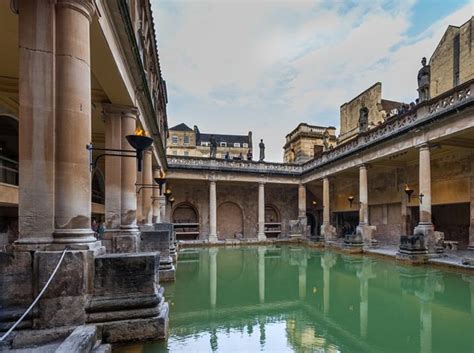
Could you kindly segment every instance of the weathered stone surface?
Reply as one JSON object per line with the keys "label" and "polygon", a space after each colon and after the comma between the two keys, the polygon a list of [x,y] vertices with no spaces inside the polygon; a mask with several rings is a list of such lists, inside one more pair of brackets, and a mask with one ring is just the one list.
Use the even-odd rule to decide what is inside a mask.
{"label": "weathered stone surface", "polygon": [[166,227],[166,230],[142,230],[140,237],[140,250],[144,252],[151,251],[160,251],[160,265],[159,269],[160,273],[160,282],[175,281],[175,270],[172,259],[170,255],[170,246],[172,242],[172,227]]}
{"label": "weathered stone surface", "polygon": [[55,353],[89,353],[92,349],[97,339],[97,327],[92,325],[84,325],[76,328],[56,350]]}
{"label": "weathered stone surface", "polygon": [[114,234],[112,240],[112,248],[114,253],[136,253],[138,249],[138,231],[122,231]]}
{"label": "weathered stone surface", "polygon": [[33,298],[33,290],[32,255],[28,252],[16,252],[12,253],[0,252],[0,315],[3,308],[8,307],[25,307],[29,305]]}
{"label": "weathered stone surface", "polygon": [[16,349],[25,347],[29,347],[42,345],[61,340],[63,340],[72,333],[75,327],[71,326],[63,326],[54,328],[39,330],[18,330],[14,333],[12,343],[12,348]]}
{"label": "weathered stone surface", "polygon": [[97,257],[95,262],[94,296],[99,296],[116,295],[134,293],[151,294],[155,293],[158,279],[159,261],[160,255],[157,253],[140,253],[136,254],[109,254]]}
{"label": "weathered stone surface", "polygon": [[97,347],[92,350],[92,353],[112,353],[112,346],[109,344],[101,344],[101,345]]}
{"label": "weathered stone surface", "polygon": [[147,318],[143,319],[125,320],[109,322],[97,325],[102,329],[102,336],[104,341],[110,343],[117,343],[122,342],[143,340],[160,339],[167,337],[168,325],[168,314],[169,308],[167,303],[164,303],[160,315],[156,317]]}

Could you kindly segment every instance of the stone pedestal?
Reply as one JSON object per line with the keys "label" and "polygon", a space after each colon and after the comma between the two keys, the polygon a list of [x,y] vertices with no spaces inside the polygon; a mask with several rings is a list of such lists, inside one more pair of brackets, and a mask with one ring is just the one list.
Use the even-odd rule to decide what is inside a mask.
{"label": "stone pedestal", "polygon": [[160,258],[159,268],[160,278],[160,282],[169,282],[175,280],[175,270],[172,259],[170,255],[170,246],[172,239],[172,233],[169,229],[159,230],[153,229],[154,227],[150,229],[143,229],[140,235],[140,252],[160,252]]}
{"label": "stone pedestal", "polygon": [[178,257],[177,246],[176,236],[176,232],[172,223],[158,223],[153,225],[153,229],[157,231],[166,231],[170,232],[171,236],[171,238],[169,246],[169,254],[171,257],[174,263],[176,263]]}
{"label": "stone pedestal", "polygon": [[86,323],[92,323],[102,330],[103,340],[109,343],[114,343],[141,340],[161,339],[167,337],[168,323],[168,304],[164,301],[163,289],[158,286],[159,253],[142,253],[138,254],[112,254],[100,256],[95,259],[95,276],[93,286],[93,295],[87,304],[86,313]]}

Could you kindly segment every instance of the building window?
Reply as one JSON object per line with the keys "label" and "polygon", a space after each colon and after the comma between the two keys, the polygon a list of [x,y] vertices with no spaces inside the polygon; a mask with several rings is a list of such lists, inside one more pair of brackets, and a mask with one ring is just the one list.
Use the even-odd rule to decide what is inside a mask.
{"label": "building window", "polygon": [[189,156],[189,151],[184,151],[184,156]]}
{"label": "building window", "polygon": [[178,143],[178,136],[172,136],[172,143],[173,145],[177,145]]}
{"label": "building window", "polygon": [[242,144],[243,148],[248,148],[248,143],[244,143]]}
{"label": "building window", "polygon": [[185,145],[189,145],[190,141],[189,136],[184,136],[184,143]]}
{"label": "building window", "polygon": [[177,155],[177,153],[178,155],[177,150],[174,150],[172,151],[173,155]]}
{"label": "building window", "polygon": [[209,147],[209,142],[206,142],[202,141],[201,144],[202,145],[200,146]]}
{"label": "building window", "polygon": [[225,142],[221,142],[220,145],[220,147],[227,147],[227,143]]}
{"label": "building window", "polygon": [[239,148],[240,148],[240,143],[234,143],[234,147]]}

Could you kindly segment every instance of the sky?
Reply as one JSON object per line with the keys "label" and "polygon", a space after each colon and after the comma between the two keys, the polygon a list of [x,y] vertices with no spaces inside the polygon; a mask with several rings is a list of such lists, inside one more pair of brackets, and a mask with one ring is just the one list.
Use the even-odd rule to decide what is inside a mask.
{"label": "sky", "polygon": [[417,96],[417,74],[422,56],[429,58],[440,40],[448,25],[461,25],[474,15],[474,0],[360,0],[346,1],[316,0],[151,0],[155,24],[162,75],[166,81],[168,94],[168,122],[170,127],[183,122],[192,127],[196,124],[202,133],[245,134],[252,130],[254,147],[262,138],[265,142],[267,161],[282,161],[285,136],[301,122],[317,125],[339,127],[339,107],[376,82],[382,82],[382,98],[411,103]]}

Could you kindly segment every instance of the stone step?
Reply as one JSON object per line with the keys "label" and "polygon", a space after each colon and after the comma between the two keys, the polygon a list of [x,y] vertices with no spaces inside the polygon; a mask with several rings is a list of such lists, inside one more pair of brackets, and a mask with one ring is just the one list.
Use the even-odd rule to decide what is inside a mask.
{"label": "stone step", "polygon": [[83,325],[76,328],[60,345],[55,352],[58,353],[87,353],[92,352],[97,343],[98,339],[97,327],[93,325]]}

